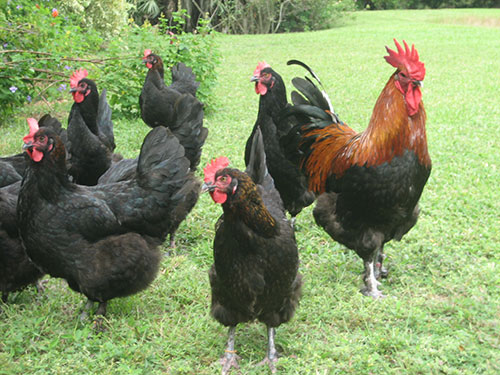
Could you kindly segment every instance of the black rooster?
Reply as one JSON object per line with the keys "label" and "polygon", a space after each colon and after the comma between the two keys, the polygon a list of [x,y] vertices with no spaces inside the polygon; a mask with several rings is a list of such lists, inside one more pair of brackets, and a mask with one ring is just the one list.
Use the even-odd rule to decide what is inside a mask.
{"label": "black rooster", "polygon": [[222,361],[224,375],[233,367],[238,367],[234,346],[236,324],[256,319],[266,324],[268,331],[268,347],[267,354],[263,362],[267,362],[274,373],[278,356],[274,344],[275,328],[291,319],[298,304],[302,281],[298,269],[299,262],[297,248],[293,229],[285,214],[283,204],[270,176],[267,172],[264,149],[261,132],[257,127],[246,173],[228,167],[228,158],[219,158],[205,167],[205,182],[204,189],[209,191],[214,201],[223,205],[223,213],[216,226],[216,233],[214,241],[214,263],[209,274],[212,293],[211,315],[222,324],[229,327],[229,334],[226,351]]}
{"label": "black rooster", "polygon": [[249,163],[253,137],[256,129],[260,127],[263,138],[267,168],[282,199],[285,207],[292,217],[292,223],[296,222],[295,217],[301,210],[314,202],[315,195],[308,190],[306,178],[300,169],[285,157],[279,143],[278,124],[280,112],[288,106],[285,85],[280,75],[264,62],[260,62],[254,72],[251,81],[255,83],[255,92],[260,95],[258,116],[251,134],[247,141],[245,149],[245,164]]}
{"label": "black rooster", "polygon": [[105,314],[107,301],[113,298],[130,295],[147,287],[155,277],[160,259],[158,245],[164,242],[172,224],[169,215],[184,199],[182,191],[194,178],[189,168],[189,162],[184,156],[184,150],[175,137],[166,129],[162,127],[153,130],[145,137],[137,164],[135,178],[126,181],[89,187],[71,183],[66,168],[64,147],[59,137],[49,130],[37,127],[36,120],[29,118],[30,132],[24,139],[26,152],[30,159],[22,184],[17,205],[17,217],[21,237],[25,245],[27,254],[40,269],[52,276],[66,279],[70,288],[87,296],[90,302],[99,301],[98,314]]}

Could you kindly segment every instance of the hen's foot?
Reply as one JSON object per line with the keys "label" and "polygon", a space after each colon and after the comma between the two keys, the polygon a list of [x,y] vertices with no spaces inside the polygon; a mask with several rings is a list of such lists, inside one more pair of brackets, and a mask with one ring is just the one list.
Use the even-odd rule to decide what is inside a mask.
{"label": "hen's foot", "polygon": [[221,359],[220,362],[222,366],[222,374],[224,375],[229,374],[229,373],[232,368],[239,369],[239,366],[238,361],[240,358],[236,353],[235,351],[227,351],[227,349],[224,355]]}
{"label": "hen's foot", "polygon": [[45,290],[45,284],[49,283],[48,282],[48,279],[43,279],[45,280],[38,280],[35,285],[38,294],[39,294],[43,293]]}
{"label": "hen's foot", "polygon": [[363,294],[363,295],[371,297],[375,299],[384,298],[386,298],[385,297],[381,291],[375,288],[376,289],[371,289],[367,287],[364,288],[359,291]]}
{"label": "hen's foot", "polygon": [[276,354],[276,356],[269,358],[271,357],[267,356],[261,361],[256,365],[261,366],[267,364],[273,374],[277,372],[276,367],[276,362],[278,361],[278,357]]}

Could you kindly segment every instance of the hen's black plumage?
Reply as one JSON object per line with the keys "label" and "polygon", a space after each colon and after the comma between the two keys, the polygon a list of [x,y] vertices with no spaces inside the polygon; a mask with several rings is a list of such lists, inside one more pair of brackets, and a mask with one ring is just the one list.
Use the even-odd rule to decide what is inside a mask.
{"label": "hen's black plumage", "polygon": [[[170,212],[183,202],[183,190],[193,179],[183,148],[176,138],[166,128],[158,128],[151,131],[144,140],[138,161],[135,177],[131,180],[88,187],[71,183],[66,169],[63,146],[59,138],[50,131],[42,129],[30,132],[32,139],[24,137],[28,152],[32,157],[23,180],[17,207],[17,215],[20,233],[28,255],[39,268],[52,276],[66,279],[70,288],[87,296],[89,300],[99,302],[98,314],[104,314],[107,301],[113,298],[132,294],[147,287],[155,277],[160,257],[157,246],[163,242],[171,227]],[[41,161],[33,160],[42,153]]]}
{"label": "hen's black plumage", "polygon": [[315,195],[307,189],[307,180],[299,168],[286,158],[280,146],[278,129],[279,113],[288,106],[285,86],[281,76],[270,67],[260,63],[251,80],[256,82],[256,92],[260,95],[258,116],[251,134],[247,141],[245,149],[245,162],[248,166],[253,136],[259,126],[263,137],[267,168],[283,201],[285,208],[293,218],[304,208],[313,203]]}
{"label": "hen's black plumage", "polygon": [[208,129],[203,126],[203,104],[194,96],[199,85],[191,69],[182,63],[178,63],[172,70],[172,82],[171,86],[166,86],[163,77],[163,63],[160,57],[154,54],[145,53],[144,60],[149,69],[139,99],[142,119],[150,127],[164,126],[169,128],[178,139],[185,150],[186,156],[190,161],[192,170],[195,170],[199,163],[202,148],[208,134]]}
{"label": "hen's black plumage", "polygon": [[16,221],[16,207],[20,185],[20,181],[0,189],[0,291],[2,294],[2,301],[7,302],[9,292],[16,291],[36,282],[44,275],[29,259],[22,245]]}
{"label": "hen's black plumage", "polygon": [[236,324],[256,319],[268,326],[269,344],[266,359],[273,370],[277,355],[274,345],[274,328],[291,319],[298,304],[302,281],[298,270],[299,260],[293,229],[286,217],[282,202],[271,177],[267,172],[261,132],[256,128],[248,166],[245,173],[235,169],[221,167],[212,178],[208,177],[211,166],[205,169],[206,188],[210,189],[214,202],[222,202],[223,214],[217,223],[214,244],[214,263],[209,273],[212,292],[211,314],[219,323],[230,327],[228,345],[224,359],[224,373],[237,364],[234,352],[234,333]]}
{"label": "hen's black plumage", "polygon": [[100,96],[95,82],[86,78],[81,78],[75,87],[70,90],[74,95],[74,101],[68,119],[68,141],[67,149],[69,156],[69,172],[75,183],[88,186],[96,185],[99,178],[111,165],[114,157],[113,152],[115,148],[113,125],[111,119],[111,109],[106,99],[106,90],[104,89]]}

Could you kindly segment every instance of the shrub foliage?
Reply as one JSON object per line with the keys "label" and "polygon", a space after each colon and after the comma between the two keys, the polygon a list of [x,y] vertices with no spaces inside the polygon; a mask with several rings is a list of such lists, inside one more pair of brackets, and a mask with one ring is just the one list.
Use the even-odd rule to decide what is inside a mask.
{"label": "shrub foliage", "polygon": [[89,78],[95,80],[99,88],[106,88],[114,114],[130,117],[138,115],[138,98],[146,72],[142,59],[144,49],[149,48],[162,57],[167,67],[181,61],[192,68],[200,82],[199,97],[209,109],[212,103],[210,93],[216,78],[214,69],[219,60],[213,34],[205,21],[201,20],[198,28],[192,34],[182,31],[186,18],[184,13],[174,14],[176,25],[172,27],[163,19],[154,27],[147,23],[141,26],[132,24],[121,27],[113,38],[107,38],[112,34],[99,32],[93,27],[84,27],[80,16],[56,7],[58,2],[41,0],[38,4],[28,0],[8,1],[0,4],[0,104],[0,123],[4,122],[15,109],[38,100],[56,100],[68,95],[69,77],[75,68],[86,68],[89,72]]}

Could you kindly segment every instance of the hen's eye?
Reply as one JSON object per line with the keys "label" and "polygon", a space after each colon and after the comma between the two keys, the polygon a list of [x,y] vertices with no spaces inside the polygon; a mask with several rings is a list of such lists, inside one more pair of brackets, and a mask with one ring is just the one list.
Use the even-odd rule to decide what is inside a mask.
{"label": "hen's eye", "polygon": [[407,74],[405,74],[402,72],[400,72],[400,75],[404,78],[408,77],[405,75]]}

